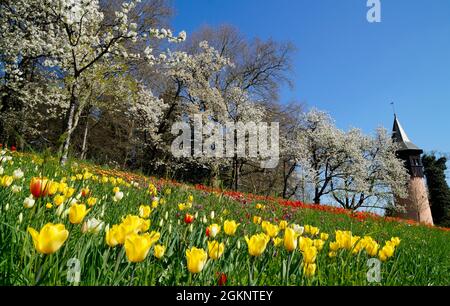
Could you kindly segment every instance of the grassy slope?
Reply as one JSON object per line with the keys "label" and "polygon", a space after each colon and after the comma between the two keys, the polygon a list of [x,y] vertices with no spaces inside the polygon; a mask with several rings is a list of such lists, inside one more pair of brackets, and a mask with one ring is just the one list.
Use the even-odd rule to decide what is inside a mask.
{"label": "grassy slope", "polygon": [[[381,244],[395,236],[401,237],[402,242],[392,259],[382,265],[382,285],[450,285],[450,232],[439,229],[369,218],[361,221],[348,215],[310,209],[296,209],[279,205],[276,201],[253,201],[244,195],[234,195],[235,200],[221,193],[204,191],[190,186],[160,181],[154,181],[168,203],[154,210],[151,217],[152,225],[150,230],[158,230],[161,234],[160,242],[168,247],[164,260],[158,260],[151,255],[140,265],[131,265],[126,261],[122,247],[111,249],[104,243],[104,231],[96,235],[83,235],[79,226],[70,224],[67,219],[58,218],[55,214],[55,208],[45,209],[45,203],[50,199],[40,199],[32,210],[25,210],[22,205],[23,199],[29,195],[28,185],[32,176],[36,176],[39,172],[56,180],[79,173],[81,168],[59,168],[55,160],[46,160],[41,167],[31,161],[31,156],[15,156],[13,165],[4,164],[5,174],[10,174],[19,166],[25,173],[24,181],[14,183],[24,186],[19,194],[12,194],[9,188],[0,188],[0,203],[2,210],[0,217],[0,284],[27,285],[36,284],[36,276],[41,266],[40,284],[53,285],[67,285],[68,259],[77,258],[81,263],[81,285],[88,285],[171,285],[194,284],[212,285],[217,283],[217,273],[226,273],[229,285],[248,285],[250,267],[254,266],[253,278],[257,285],[367,285],[367,256],[364,252],[355,256],[343,250],[335,259],[328,258],[329,241],[317,257],[318,271],[314,278],[304,278],[301,269],[301,254],[296,252],[289,267],[289,255],[285,250],[269,245],[263,256],[255,260],[249,257],[243,236],[261,232],[261,227],[250,222],[255,214],[273,222],[283,219],[302,225],[309,224],[319,227],[322,232],[330,233],[330,242],[334,239],[335,230],[350,230],[356,235],[370,235]],[[139,205],[151,202],[144,186],[148,185],[149,179],[137,175],[107,170],[89,166],[93,172],[124,177],[129,180],[139,181],[142,187],[138,189],[132,187],[120,186],[126,195],[120,203],[114,203],[110,200],[113,186],[90,181],[76,181],[69,183],[79,191],[83,185],[88,185],[95,197],[102,199],[87,216],[100,218],[103,206],[105,213],[101,219],[111,225],[119,223],[122,217],[128,214],[138,214]],[[207,248],[205,233],[206,226],[214,222],[221,224],[224,219],[233,219],[241,223],[236,237],[226,237],[222,232],[217,239],[227,243],[224,255],[219,261],[209,262],[201,274],[191,277],[187,271],[184,253],[187,248],[193,246]],[[35,252],[30,236],[26,231],[29,225],[39,230],[47,222],[64,223],[70,232],[69,239],[58,252],[45,258]],[[179,212],[177,203],[185,202],[190,193],[195,199],[192,214],[199,213],[191,232],[182,220],[185,212]],[[217,217],[206,224],[201,223],[202,216],[209,216],[212,210]],[[256,202],[266,204],[265,210],[255,209]],[[173,193],[166,196],[162,193],[169,185]],[[20,212],[25,217],[20,225],[17,220]],[[9,209],[5,212],[5,205],[9,203]],[[286,277],[288,268],[290,277]],[[158,226],[162,218],[163,224]]]}

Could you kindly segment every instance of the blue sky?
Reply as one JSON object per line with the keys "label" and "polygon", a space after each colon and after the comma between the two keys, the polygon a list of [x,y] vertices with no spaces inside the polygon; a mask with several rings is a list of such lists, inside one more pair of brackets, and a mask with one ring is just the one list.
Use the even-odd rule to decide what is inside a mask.
{"label": "blue sky", "polygon": [[393,121],[391,101],[395,102],[400,121],[412,140],[426,151],[434,150],[450,154],[450,39],[450,0],[381,0],[382,23],[370,23],[365,19],[368,10],[365,0],[174,0],[176,14],[173,24],[174,31],[185,30],[190,33],[205,25],[231,24],[239,28],[248,38],[259,37],[293,42],[298,49],[294,60],[293,89],[285,88],[282,93],[282,101],[297,100],[329,112],[340,128],[358,127],[369,133],[379,126],[391,129]]}

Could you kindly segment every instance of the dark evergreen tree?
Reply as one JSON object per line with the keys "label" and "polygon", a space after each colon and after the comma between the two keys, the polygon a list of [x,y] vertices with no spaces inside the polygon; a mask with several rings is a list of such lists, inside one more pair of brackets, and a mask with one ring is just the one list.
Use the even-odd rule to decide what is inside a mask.
{"label": "dark evergreen tree", "polygon": [[447,168],[446,165],[447,159],[443,157],[438,158],[434,155],[424,155],[422,159],[425,171],[429,192],[432,214],[435,225],[450,227],[450,189],[446,181],[445,172]]}

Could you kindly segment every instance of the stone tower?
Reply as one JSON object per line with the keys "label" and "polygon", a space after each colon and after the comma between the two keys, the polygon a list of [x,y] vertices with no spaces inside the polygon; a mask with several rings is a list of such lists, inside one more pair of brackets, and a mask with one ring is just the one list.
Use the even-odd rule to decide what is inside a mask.
{"label": "stone tower", "polygon": [[397,117],[395,115],[392,139],[400,146],[397,152],[397,156],[404,161],[410,175],[408,190],[408,198],[396,197],[396,205],[403,208],[402,211],[396,213],[396,216],[401,218],[408,219],[427,224],[433,225],[433,221],[428,197],[428,193],[424,177],[424,171],[421,159],[422,152],[424,151],[411,142],[401,125]]}

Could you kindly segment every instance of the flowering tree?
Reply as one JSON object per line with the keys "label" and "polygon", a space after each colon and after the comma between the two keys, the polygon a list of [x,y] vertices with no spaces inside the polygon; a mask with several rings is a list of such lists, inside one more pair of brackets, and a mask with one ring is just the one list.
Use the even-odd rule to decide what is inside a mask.
{"label": "flowering tree", "polygon": [[[140,0],[124,2],[119,11],[115,11],[115,19],[109,24],[104,24],[98,1],[83,1],[62,0],[58,1],[40,0],[25,1],[25,0],[2,2],[1,26],[4,43],[0,47],[5,53],[5,74],[19,76],[14,78],[7,77],[12,80],[25,81],[20,77],[23,58],[39,58],[42,65],[57,72],[63,81],[64,89],[67,94],[68,106],[66,116],[66,126],[61,149],[61,164],[66,162],[72,135],[78,124],[79,118],[84,108],[80,100],[84,89],[80,84],[84,74],[105,59],[125,58],[136,60],[142,60],[151,65],[155,64],[160,58],[155,57],[150,46],[152,38],[161,39],[166,39],[171,42],[177,42],[185,39],[186,35],[183,31],[176,37],[168,29],[139,28],[137,24],[129,21],[128,15],[135,9]],[[130,53],[124,45],[138,42],[146,47],[142,52]],[[13,88],[24,88],[19,85],[14,85]]]}
{"label": "flowering tree", "polygon": [[355,210],[361,208],[377,208],[384,209],[394,202],[394,196],[398,196],[402,197],[406,195],[406,189],[408,178],[408,174],[403,162],[396,157],[396,146],[384,128],[376,131],[375,137],[364,136],[359,130],[353,130],[348,133],[348,139],[347,144],[355,147],[358,151],[357,158],[348,160],[348,166],[351,175],[343,177],[336,177],[331,183],[331,187],[333,198],[342,206],[347,209]]}
{"label": "flowering tree", "polygon": [[377,130],[375,137],[363,135],[360,130],[352,129],[347,132],[342,131],[336,128],[328,114],[315,110],[313,110],[301,117],[301,123],[297,135],[297,142],[298,154],[296,158],[301,169],[306,174],[306,178],[314,186],[314,202],[319,205],[324,195],[331,195],[336,202],[345,208],[355,210],[362,207],[371,207],[384,208],[393,201],[394,195],[405,195],[405,188],[408,176],[402,161],[396,157],[396,147],[386,131],[382,129]]}

